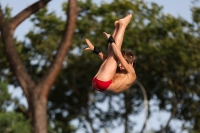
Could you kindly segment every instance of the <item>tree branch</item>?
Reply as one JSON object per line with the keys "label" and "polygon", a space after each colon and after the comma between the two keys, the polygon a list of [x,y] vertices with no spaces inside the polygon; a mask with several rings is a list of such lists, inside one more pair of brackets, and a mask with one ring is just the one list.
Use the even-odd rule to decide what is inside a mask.
{"label": "tree branch", "polygon": [[[170,117],[167,122],[165,126],[158,132],[163,133],[169,125],[170,122],[174,116],[177,110],[177,102],[173,101],[174,103],[172,105],[174,108],[172,110]],[[175,96],[174,93],[171,99],[175,99]]]}
{"label": "tree branch", "polygon": [[14,32],[10,27],[10,26],[4,19],[3,13],[1,9],[0,11],[0,28],[2,40],[4,48],[4,50],[8,59],[11,68],[15,74],[19,83],[23,90],[28,100],[29,96],[28,87],[33,86],[34,86],[34,84],[31,80],[24,67],[22,61],[21,61],[19,56],[15,48],[13,38],[13,32]]}
{"label": "tree branch", "polygon": [[88,121],[89,124],[91,129],[92,133],[95,133],[96,132],[92,124],[93,122],[89,115],[89,110],[86,106],[85,108],[86,112],[86,116],[85,116],[87,121]]}
{"label": "tree branch", "polygon": [[4,46],[4,50],[6,54],[11,67],[11,68],[15,74],[20,85],[23,90],[24,94],[25,94],[28,101],[30,100],[31,93],[30,95],[31,88],[33,88],[35,87],[35,83],[34,82],[31,78],[27,72],[25,67],[18,54],[16,50],[13,38],[14,31],[17,26],[28,17],[32,14],[34,13],[44,6],[45,6],[48,1],[51,1],[49,0],[41,0],[30,6],[17,15],[9,21],[8,22],[3,19],[5,19],[3,13],[1,9],[0,12],[0,27],[2,39]]}
{"label": "tree branch", "polygon": [[2,29],[2,27],[5,20],[4,17],[3,12],[1,6],[0,7],[0,32]]}
{"label": "tree branch", "polygon": [[40,9],[44,7],[50,0],[41,0],[37,2],[28,7],[23,10],[9,21],[9,23],[13,24],[12,25],[13,30],[14,29],[22,22],[31,15],[38,11]]}
{"label": "tree branch", "polygon": [[47,96],[51,87],[57,76],[60,71],[61,67],[62,67],[62,63],[70,46],[72,42],[74,32],[76,25],[76,21],[79,10],[78,3],[77,5],[77,0],[69,0],[68,7],[68,13],[66,25],[65,33],[60,44],[56,55],[55,58],[47,71],[40,81],[39,85],[42,85],[44,89],[43,90],[43,94]]}
{"label": "tree branch", "polygon": [[144,124],[142,128],[142,132],[141,130],[142,133],[145,128],[145,132],[147,133],[147,122],[149,115],[148,116],[149,108],[149,107],[147,95],[146,91],[143,85],[137,80],[134,82],[139,86],[142,91],[144,100],[145,114],[145,120]]}

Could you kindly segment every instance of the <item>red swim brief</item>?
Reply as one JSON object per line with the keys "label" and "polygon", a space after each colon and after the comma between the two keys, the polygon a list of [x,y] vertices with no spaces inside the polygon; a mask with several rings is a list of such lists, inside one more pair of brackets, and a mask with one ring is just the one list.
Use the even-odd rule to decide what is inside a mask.
{"label": "red swim brief", "polygon": [[95,90],[100,91],[100,92],[104,91],[109,87],[112,82],[112,80],[108,81],[104,81],[98,80],[95,76],[92,80],[92,84]]}

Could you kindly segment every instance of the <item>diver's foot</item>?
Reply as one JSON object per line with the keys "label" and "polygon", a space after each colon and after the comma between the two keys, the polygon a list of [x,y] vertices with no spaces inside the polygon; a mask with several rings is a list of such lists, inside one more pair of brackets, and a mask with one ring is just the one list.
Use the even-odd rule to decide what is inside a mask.
{"label": "diver's foot", "polygon": [[125,26],[126,27],[129,23],[132,17],[132,14],[128,14],[128,15],[121,19],[119,19],[119,26]]}

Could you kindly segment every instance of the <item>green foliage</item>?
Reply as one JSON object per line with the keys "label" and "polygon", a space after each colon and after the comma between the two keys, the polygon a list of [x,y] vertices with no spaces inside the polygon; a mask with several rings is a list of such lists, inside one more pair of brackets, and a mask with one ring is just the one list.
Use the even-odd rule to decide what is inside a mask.
{"label": "green foliage", "polygon": [[[183,130],[192,131],[199,131],[200,122],[198,118],[200,117],[199,98],[200,92],[199,88],[200,84],[200,62],[199,15],[200,12],[198,7],[193,8],[193,23],[189,23],[181,18],[176,18],[168,14],[166,15],[162,13],[162,8],[155,3],[148,5],[143,0],[117,0],[110,3],[103,3],[99,6],[95,4],[90,0],[79,1],[79,5],[81,9],[77,21],[77,25],[71,47],[63,63],[63,67],[58,78],[53,86],[49,96],[48,111],[48,118],[50,123],[49,132],[72,133],[79,129],[89,132],[88,124],[93,132],[98,132],[102,129],[106,129],[118,127],[122,125],[130,132],[134,132],[135,121],[130,119],[130,116],[138,115],[143,110],[143,97],[139,87],[135,83],[127,92],[114,96],[110,96],[94,91],[91,85],[91,81],[101,63],[97,56],[88,51],[83,51],[86,46],[85,42],[85,38],[89,38],[94,45],[100,47],[102,52],[107,53],[106,37],[101,33],[105,32],[112,33],[114,28],[114,21],[123,17],[129,13],[133,13],[133,18],[126,30],[122,48],[128,48],[135,51],[138,58],[136,68],[137,77],[146,89],[149,100],[156,100],[160,110],[164,110],[171,113],[173,109],[177,107],[177,111],[174,115],[173,119],[178,119],[192,124],[187,128],[183,127]],[[24,42],[16,42],[17,49],[26,66],[27,70],[35,81],[40,80],[41,76],[52,61],[61,38],[64,34],[65,20],[44,8],[34,15],[31,20],[34,25],[33,29],[28,33]],[[0,71],[4,74],[8,64],[4,55],[0,51],[0,66],[5,69]],[[165,132],[176,132],[169,126]],[[63,11],[67,8],[66,3],[63,3]],[[72,125],[72,121],[76,121],[78,125]],[[16,79],[12,78],[11,80],[16,82]],[[0,75],[5,78],[6,76]]]}
{"label": "green foliage", "polygon": [[1,106],[0,113],[0,132],[3,133],[30,133],[30,125],[28,120],[24,117],[22,113],[12,112],[8,112],[6,111],[8,106],[12,104],[13,104],[13,99],[12,101],[11,96],[8,92],[7,84],[6,83],[1,81],[0,84],[0,108]]}
{"label": "green foliage", "polygon": [[3,13],[6,21],[7,21],[11,18],[11,14],[12,8],[11,8],[8,6],[6,6],[3,10],[4,12]]}
{"label": "green foliage", "polygon": [[5,113],[0,113],[0,132],[5,133],[30,133],[30,128],[29,121],[27,121],[21,113],[9,112]]}
{"label": "green foliage", "polygon": [[5,112],[7,108],[11,103],[11,96],[8,92],[7,85],[5,82],[0,81],[0,106],[1,104],[0,112]]}
{"label": "green foliage", "polygon": [[[9,81],[12,77],[13,76],[12,73],[11,71],[10,73],[9,64],[6,57],[4,50],[4,48],[1,35],[0,33],[0,69],[1,67],[0,72],[0,79],[1,79],[0,81],[5,80],[3,81],[9,82]],[[4,17],[6,21],[10,20],[11,16],[11,13],[12,9],[8,6],[7,5],[4,9],[0,9],[3,11]],[[0,84],[4,84],[2,83],[0,83]]]}
{"label": "green foliage", "polygon": [[23,60],[26,67],[29,68],[28,71],[32,76],[33,79],[37,82],[45,71],[48,66],[49,66],[53,59],[57,50],[57,48],[61,40],[61,38],[64,33],[65,23],[61,18],[56,16],[55,12],[49,12],[48,13],[47,8],[43,8],[32,17],[31,20],[33,22],[34,26],[32,30],[26,35],[26,41],[21,44],[22,48],[19,52]]}
{"label": "green foliage", "polygon": [[[136,68],[137,76],[147,90],[148,98],[157,100],[159,108],[170,112],[177,106],[179,107],[175,115],[175,119],[185,120],[194,124],[197,125],[198,121],[192,122],[191,119],[195,117],[199,117],[199,113],[195,113],[198,108],[196,108],[195,104],[199,104],[194,97],[198,98],[199,92],[198,88],[199,84],[195,81],[199,79],[199,69],[200,63],[198,51],[200,50],[199,43],[199,38],[195,36],[199,32],[194,32],[192,25],[181,18],[175,18],[170,15],[166,15],[162,13],[162,7],[159,7],[157,4],[153,3],[149,6],[142,1],[130,1],[118,0],[110,4],[104,3],[99,7],[88,0],[85,2],[80,2],[81,11],[78,18],[77,29],[75,33],[73,45],[76,49],[78,54],[68,53],[67,68],[62,71],[60,76],[57,81],[50,97],[51,106],[50,110],[58,108],[71,114],[77,113],[80,123],[84,128],[83,120],[83,116],[86,116],[87,122],[99,119],[99,128],[94,129],[97,131],[102,127],[112,127],[122,125],[126,115],[135,115],[142,111],[142,96],[138,87],[134,85],[127,94],[122,94],[116,97],[111,97],[93,92],[91,85],[90,86],[91,80],[98,68],[101,62],[97,58],[97,57],[89,52],[82,52],[83,48],[86,47],[84,38],[89,38],[95,45],[100,47],[105,54],[107,49],[106,40],[102,33],[104,31],[112,33],[114,26],[114,21],[124,16],[129,13],[133,13],[133,19],[127,28],[124,39],[123,48],[128,48],[132,49],[137,53],[138,57]],[[97,106],[97,105],[108,100],[109,110],[105,111]],[[129,125],[129,131],[133,130],[133,121],[128,120]],[[74,119],[72,115],[67,115],[64,121]],[[115,102],[122,110],[116,110]],[[87,117],[87,113],[92,113],[89,120]],[[174,131],[170,127],[165,130],[172,132]],[[63,99],[57,99],[58,96],[63,97]],[[129,103],[127,108],[124,103]],[[117,124],[113,124],[115,121]],[[124,97],[129,97],[128,99]]]}

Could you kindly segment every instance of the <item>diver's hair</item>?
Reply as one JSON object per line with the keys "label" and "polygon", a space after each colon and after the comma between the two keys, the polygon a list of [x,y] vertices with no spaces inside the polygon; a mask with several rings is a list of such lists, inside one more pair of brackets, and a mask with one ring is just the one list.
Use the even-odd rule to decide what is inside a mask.
{"label": "diver's hair", "polygon": [[125,59],[128,63],[133,64],[133,66],[134,68],[136,64],[136,60],[137,58],[135,54],[132,50],[128,49],[124,49],[123,51],[122,49],[122,54]]}

